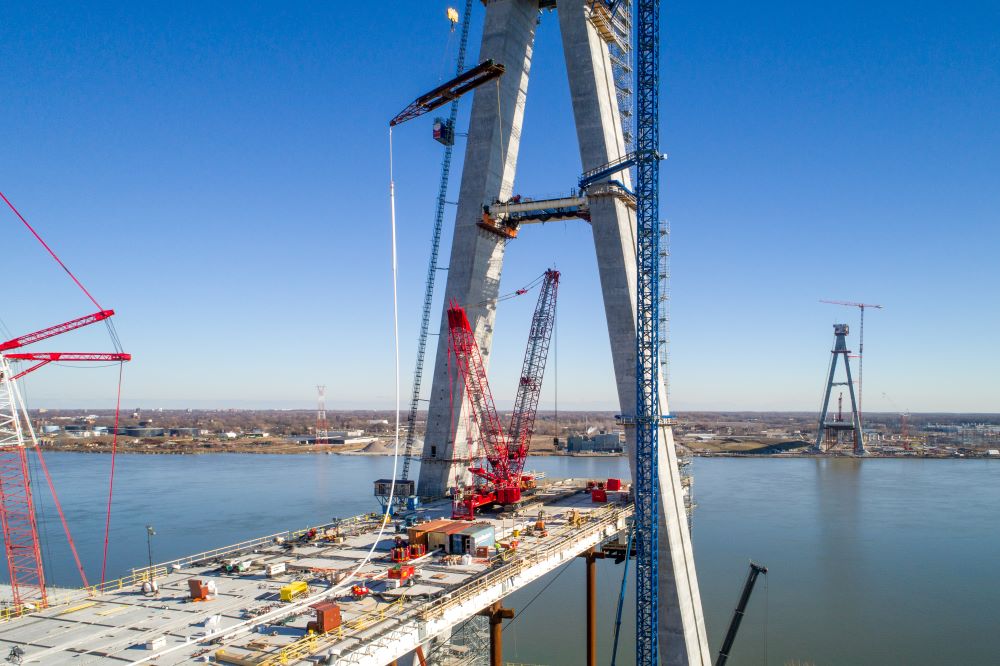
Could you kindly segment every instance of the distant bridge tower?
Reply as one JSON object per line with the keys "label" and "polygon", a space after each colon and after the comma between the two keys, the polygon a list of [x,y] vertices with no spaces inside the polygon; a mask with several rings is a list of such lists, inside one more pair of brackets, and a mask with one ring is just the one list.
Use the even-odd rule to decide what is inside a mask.
{"label": "distant bridge tower", "polygon": [[[850,352],[847,347],[846,338],[849,332],[848,324],[834,324],[835,339],[826,388],[821,410],[815,447],[818,451],[823,449],[823,442],[827,441],[827,449],[840,442],[843,433],[853,432],[853,452],[860,457],[865,454],[861,420],[857,404],[849,359]],[[832,421],[827,421],[830,397],[834,386],[847,386],[850,398],[852,418],[850,422],[843,421],[842,408],[838,407],[838,417]],[[842,357],[847,380],[839,383],[834,381],[839,356]]]}
{"label": "distant bridge tower", "polygon": [[316,445],[325,445],[329,443],[328,434],[328,423],[327,419],[325,397],[326,389],[326,385],[317,385],[318,402],[317,417],[314,440]]}

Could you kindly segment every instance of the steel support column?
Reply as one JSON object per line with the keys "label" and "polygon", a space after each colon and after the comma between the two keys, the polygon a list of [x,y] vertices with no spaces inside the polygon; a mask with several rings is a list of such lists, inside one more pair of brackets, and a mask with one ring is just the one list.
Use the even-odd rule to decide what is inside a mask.
{"label": "steel support column", "polygon": [[597,616],[596,563],[597,557],[592,549],[585,555],[586,567],[586,616],[587,638],[587,666],[597,666]]}
{"label": "steel support column", "polygon": [[490,629],[490,666],[503,666],[502,645],[502,621],[505,619],[511,619],[515,616],[513,609],[504,608],[501,601],[493,604],[479,613],[489,619]]}

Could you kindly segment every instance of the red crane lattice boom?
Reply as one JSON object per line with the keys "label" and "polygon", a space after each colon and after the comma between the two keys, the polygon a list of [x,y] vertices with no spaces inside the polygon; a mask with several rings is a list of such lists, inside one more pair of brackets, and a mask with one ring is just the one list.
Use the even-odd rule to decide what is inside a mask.
{"label": "red crane lattice boom", "polygon": [[518,478],[523,472],[533,433],[546,362],[555,320],[555,311],[560,273],[552,268],[545,272],[545,276],[534,312],[509,430],[511,448],[512,470]]}
{"label": "red crane lattice boom", "polygon": [[22,336],[0,343],[0,352],[22,347],[74,330],[108,319],[115,314],[113,310],[104,310],[88,315]]}

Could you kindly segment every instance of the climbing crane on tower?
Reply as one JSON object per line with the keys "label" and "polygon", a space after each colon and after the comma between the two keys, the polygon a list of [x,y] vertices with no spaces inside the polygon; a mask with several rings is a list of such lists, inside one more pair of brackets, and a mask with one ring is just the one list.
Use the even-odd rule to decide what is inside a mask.
{"label": "climbing crane on tower", "polygon": [[478,482],[472,486],[458,489],[454,499],[453,518],[472,520],[477,508],[494,504],[507,505],[517,504],[521,499],[522,490],[533,488],[534,480],[523,472],[530,447],[548,352],[554,325],[560,273],[552,268],[545,272],[533,317],[510,425],[505,434],[497,413],[477,342],[464,309],[455,303],[448,310],[450,346],[465,388],[464,394],[482,443],[488,467],[481,464],[469,468]]}

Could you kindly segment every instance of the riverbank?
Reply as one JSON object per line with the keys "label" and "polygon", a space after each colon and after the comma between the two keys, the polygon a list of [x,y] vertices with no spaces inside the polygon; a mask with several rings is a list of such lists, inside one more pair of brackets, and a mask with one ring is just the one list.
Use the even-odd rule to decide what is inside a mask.
{"label": "riverbank", "polygon": [[[392,442],[381,441],[365,445],[318,445],[310,443],[267,440],[239,440],[235,441],[171,440],[162,442],[119,438],[116,452],[145,455],[200,455],[223,454],[290,455],[317,454],[368,457],[385,457],[395,455]],[[837,451],[819,454],[811,452],[752,453],[744,451],[685,451],[685,455],[702,458],[760,458],[805,459],[853,458],[852,453]],[[1000,461],[1000,456],[991,456],[986,449],[962,453],[947,451],[920,451],[886,452],[873,450],[865,458],[909,459],[991,459]],[[43,440],[44,451],[108,454],[112,452],[112,440],[96,439],[69,439]],[[593,458],[622,458],[624,453],[584,452],[570,452],[549,448],[533,448],[530,455],[538,457]]]}

